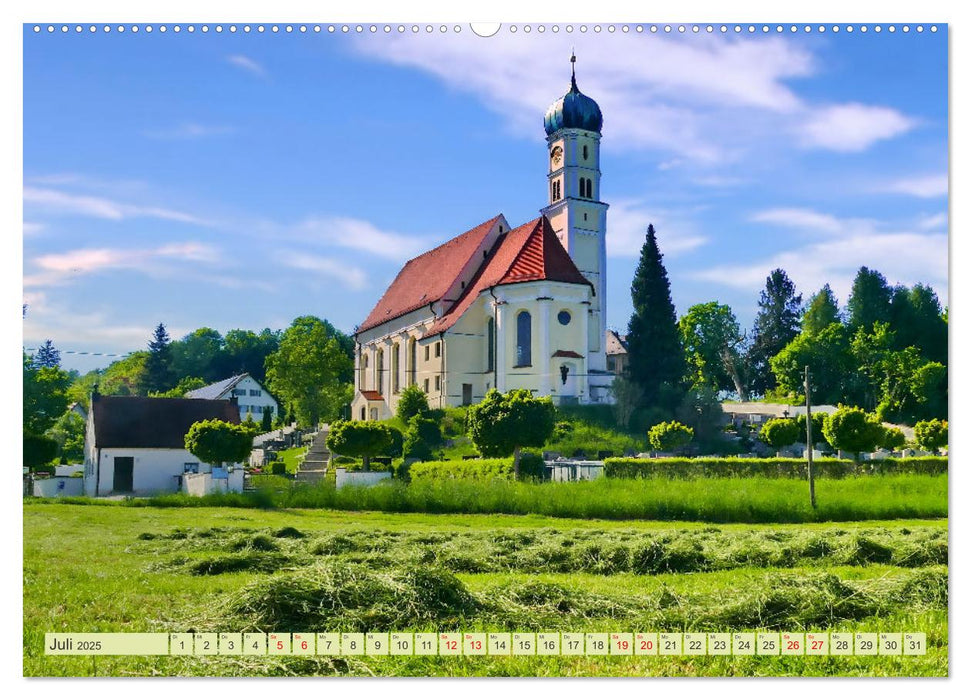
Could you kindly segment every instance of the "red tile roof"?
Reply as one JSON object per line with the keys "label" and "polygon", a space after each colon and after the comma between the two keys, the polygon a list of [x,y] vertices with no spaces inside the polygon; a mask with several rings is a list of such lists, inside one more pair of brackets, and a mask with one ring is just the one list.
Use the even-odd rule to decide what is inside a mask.
{"label": "red tile roof", "polygon": [[371,390],[362,390],[361,393],[367,401],[382,401],[383,398],[379,391]]}
{"label": "red tile roof", "polygon": [[499,215],[407,262],[368,316],[358,329],[359,333],[418,309],[439,301],[443,298],[501,216]]}
{"label": "red tile roof", "polygon": [[529,222],[500,237],[479,271],[453,306],[426,332],[425,337],[442,332],[451,327],[472,304],[480,293],[493,286],[543,280],[591,285],[581,274],[553,231],[548,219],[544,216]]}
{"label": "red tile roof", "polygon": [[564,350],[557,350],[551,357],[558,358],[575,358],[582,359],[584,356],[574,351]]}

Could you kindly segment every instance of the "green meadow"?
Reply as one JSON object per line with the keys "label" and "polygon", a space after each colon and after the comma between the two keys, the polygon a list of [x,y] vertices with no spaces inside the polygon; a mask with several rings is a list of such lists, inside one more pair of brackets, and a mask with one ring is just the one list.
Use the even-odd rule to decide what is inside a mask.
{"label": "green meadow", "polygon": [[[390,675],[403,676],[747,676],[756,675],[947,676],[947,520],[925,518],[790,524],[745,524],[552,517],[542,515],[395,513],[321,509],[86,505],[24,501],[24,674],[28,676]],[[367,630],[459,631],[926,631],[929,654],[919,657],[175,657],[55,657],[43,655],[44,632],[227,631],[362,631]]]}

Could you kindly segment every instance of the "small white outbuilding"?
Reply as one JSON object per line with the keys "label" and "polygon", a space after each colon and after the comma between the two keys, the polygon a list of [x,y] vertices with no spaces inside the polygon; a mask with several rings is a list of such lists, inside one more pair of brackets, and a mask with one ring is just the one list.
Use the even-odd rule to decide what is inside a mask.
{"label": "small white outbuilding", "polygon": [[92,397],[86,428],[84,478],[84,493],[89,496],[122,495],[144,495],[182,491],[186,475],[203,474],[224,477],[223,471],[241,469],[240,465],[219,468],[202,462],[185,448],[185,435],[193,424],[199,421],[215,419],[238,424],[240,420],[237,400],[217,400],[123,396],[102,396],[96,393]]}

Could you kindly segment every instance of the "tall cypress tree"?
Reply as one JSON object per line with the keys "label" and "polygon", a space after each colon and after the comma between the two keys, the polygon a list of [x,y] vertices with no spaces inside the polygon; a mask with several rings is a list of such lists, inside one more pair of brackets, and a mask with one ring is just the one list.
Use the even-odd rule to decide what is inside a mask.
{"label": "tall cypress tree", "polygon": [[652,406],[662,403],[671,408],[679,401],[686,370],[686,363],[677,323],[675,308],[671,298],[669,281],[657,243],[655,230],[652,223],[648,228],[639,263],[632,283],[631,290],[634,311],[629,322],[627,336],[630,379],[643,390],[643,405]]}
{"label": "tall cypress tree", "polygon": [[776,387],[775,377],[771,370],[770,360],[782,350],[799,333],[802,302],[802,295],[796,293],[794,284],[783,269],[775,269],[766,279],[766,287],[760,294],[759,308],[752,333],[752,343],[748,354],[750,369],[752,375],[751,390],[754,394],[762,394]]}
{"label": "tall cypress tree", "polygon": [[172,377],[170,339],[164,324],[159,323],[154,332],[152,339],[149,344],[149,354],[145,364],[144,384],[143,393],[154,392],[163,392],[172,388]]}

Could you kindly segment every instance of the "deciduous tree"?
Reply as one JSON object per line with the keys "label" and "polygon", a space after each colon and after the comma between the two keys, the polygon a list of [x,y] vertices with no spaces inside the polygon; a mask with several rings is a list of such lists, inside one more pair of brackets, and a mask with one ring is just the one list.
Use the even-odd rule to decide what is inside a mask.
{"label": "deciduous tree", "polygon": [[327,447],[334,454],[361,458],[363,463],[363,471],[369,471],[371,458],[389,454],[394,446],[394,436],[389,425],[372,421],[346,421],[340,420],[331,423],[326,442]]}
{"label": "deciduous tree", "polygon": [[519,478],[520,450],[525,447],[541,448],[549,439],[553,433],[555,422],[555,409],[550,399],[533,397],[527,389],[517,389],[503,394],[492,388],[481,403],[469,407],[467,415],[468,431],[473,443],[482,455],[488,457],[502,457],[513,455],[515,477]]}
{"label": "deciduous tree", "polygon": [[823,430],[826,439],[834,448],[854,453],[856,460],[862,452],[870,452],[884,440],[884,428],[875,417],[856,407],[841,406],[825,420]]}
{"label": "deciduous tree", "polygon": [[213,419],[194,423],[185,436],[185,449],[202,461],[214,465],[221,465],[225,462],[232,463],[244,462],[251,454],[254,434],[244,425]]}
{"label": "deciduous tree", "polygon": [[924,450],[936,453],[942,448],[948,445],[948,422],[944,420],[933,419],[931,420],[918,422],[915,426],[915,440],[918,446]]}
{"label": "deciduous tree", "polygon": [[342,345],[339,332],[329,323],[313,316],[304,316],[295,319],[289,328],[283,333],[278,351],[267,357],[267,381],[271,391],[295,410],[298,422],[307,426],[317,425],[321,421],[335,420],[352,397],[352,386],[349,380],[353,375],[352,358]]}
{"label": "deciduous tree", "polygon": [[677,421],[669,421],[654,425],[648,432],[648,442],[655,451],[662,452],[675,452],[690,444],[694,434],[692,429]]}
{"label": "deciduous tree", "polygon": [[735,391],[743,402],[747,400],[747,389],[743,376],[742,348],[744,341],[738,322],[730,307],[713,301],[692,306],[678,322],[678,326],[688,366],[690,384],[708,386],[716,390]]}

